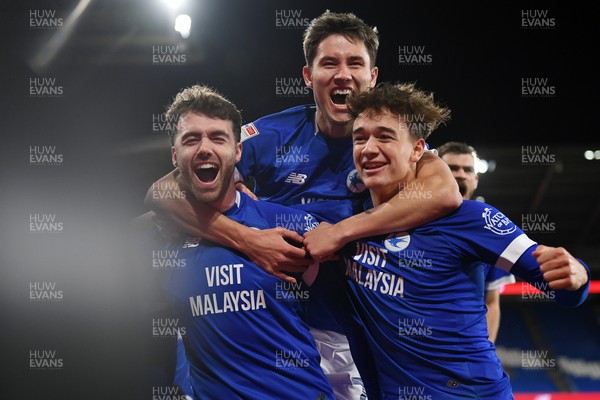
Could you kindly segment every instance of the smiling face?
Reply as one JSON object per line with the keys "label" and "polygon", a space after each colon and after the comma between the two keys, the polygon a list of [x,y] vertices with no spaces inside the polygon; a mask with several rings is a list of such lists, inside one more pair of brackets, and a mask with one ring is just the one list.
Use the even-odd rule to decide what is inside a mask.
{"label": "smiling face", "polygon": [[411,136],[407,125],[402,118],[388,111],[377,112],[370,110],[356,117],[353,126],[353,156],[356,168],[362,181],[370,191],[375,206],[387,201],[399,192],[401,186],[411,182],[416,177],[416,163],[422,155],[425,148],[425,143],[423,139],[416,139]]}
{"label": "smiling face", "polygon": [[236,141],[233,131],[233,126],[231,121],[207,116],[201,113],[188,112],[180,116],[177,127],[177,132],[172,150],[172,157],[173,163],[180,171],[183,181],[196,198],[200,201],[208,204],[221,211],[228,209],[235,202],[235,187],[233,181],[233,175],[235,164],[241,159],[241,144]]}
{"label": "smiling face", "polygon": [[363,42],[356,39],[351,40],[340,34],[332,34],[321,41],[318,46],[315,58],[310,67],[304,66],[303,75],[307,86],[313,89],[314,97],[317,108],[317,124],[321,132],[332,137],[342,137],[346,135],[345,124],[349,119],[347,107],[345,103],[346,97],[351,93],[365,91],[375,85],[378,73],[377,67],[371,68],[369,54]]}

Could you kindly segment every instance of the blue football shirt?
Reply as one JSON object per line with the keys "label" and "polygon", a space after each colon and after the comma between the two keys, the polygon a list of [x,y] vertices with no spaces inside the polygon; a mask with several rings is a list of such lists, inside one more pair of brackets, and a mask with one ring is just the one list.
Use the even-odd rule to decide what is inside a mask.
{"label": "blue football shirt", "polygon": [[352,153],[352,142],[350,137],[334,139],[320,133],[315,123],[316,105],[302,105],[263,117],[242,127],[243,152],[241,161],[237,165],[238,170],[244,178],[251,176],[255,179],[254,193],[261,199],[302,209],[324,221],[335,223],[356,213],[362,211],[364,201],[368,198],[368,192],[359,177],[353,162]]}
{"label": "blue football shirt", "polygon": [[[315,121],[316,105],[301,105],[268,115],[242,127],[242,135],[243,151],[241,160],[236,167],[243,177],[253,177],[255,181],[254,193],[261,199],[289,206],[309,212],[320,220],[335,223],[364,210],[364,203],[369,197],[369,192],[359,178],[352,157],[352,141],[350,137],[334,139],[328,137],[319,131]],[[311,290],[311,299],[305,304],[307,321],[311,327],[342,333],[342,329],[336,319],[332,303],[324,300],[322,290],[343,296],[345,291],[339,280],[331,280],[327,274],[320,274]],[[293,225],[282,221],[277,225],[293,230]]]}
{"label": "blue football shirt", "polygon": [[[334,399],[330,385],[320,367],[320,357],[313,338],[303,320],[301,303],[307,300],[308,292],[305,285],[287,283],[269,274],[239,253],[198,238],[188,238],[182,243],[171,244],[168,248],[172,257],[184,261],[177,264],[184,267],[165,270],[163,286],[167,299],[185,327],[183,339],[186,354],[190,367],[190,377],[195,399]],[[238,192],[236,204],[223,214],[236,221],[257,229],[273,228],[281,220],[296,222],[295,230],[301,234],[317,225],[317,221],[308,213],[267,202],[255,201]]]}
{"label": "blue football shirt", "polygon": [[[449,399],[513,399],[509,378],[496,355],[494,346],[488,339],[483,298],[471,276],[471,264],[478,262],[491,264],[528,281],[540,289],[550,291],[531,252],[538,246],[503,214],[485,203],[465,200],[460,208],[447,216],[410,231],[375,237],[349,244],[342,250],[345,272],[352,300],[363,324],[366,344],[373,354],[383,398],[394,400],[416,398]],[[576,306],[586,298],[589,284],[576,292],[554,291],[557,303],[567,306]]]}

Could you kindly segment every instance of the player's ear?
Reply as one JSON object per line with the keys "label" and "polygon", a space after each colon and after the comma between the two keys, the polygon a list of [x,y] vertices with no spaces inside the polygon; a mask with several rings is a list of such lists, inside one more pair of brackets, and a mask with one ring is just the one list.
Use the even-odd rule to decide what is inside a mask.
{"label": "player's ear", "polygon": [[242,151],[242,144],[243,143],[240,142],[236,143],[236,153],[235,158],[237,164],[241,159]]}
{"label": "player's ear", "polygon": [[422,156],[426,148],[425,141],[424,139],[418,139],[415,143],[413,147],[413,150],[411,156],[411,162],[417,162]]}
{"label": "player's ear", "polygon": [[172,162],[174,167],[178,168],[177,156],[175,150],[174,146],[171,147],[172,155]]}
{"label": "player's ear", "polygon": [[375,86],[377,82],[378,74],[378,67],[374,67],[371,71],[371,73],[370,88],[376,87]]}
{"label": "player's ear", "polygon": [[303,68],[302,72],[303,76],[306,86],[312,89],[313,88],[313,84],[312,75],[311,71],[309,67],[305,65]]}

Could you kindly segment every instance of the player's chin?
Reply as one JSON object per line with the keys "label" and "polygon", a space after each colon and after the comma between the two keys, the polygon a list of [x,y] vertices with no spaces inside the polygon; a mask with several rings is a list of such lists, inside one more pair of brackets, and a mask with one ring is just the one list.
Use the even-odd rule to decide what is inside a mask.
{"label": "player's chin", "polygon": [[203,203],[209,204],[218,201],[220,198],[220,192],[219,187],[209,188],[211,189],[194,187],[193,193],[197,200]]}
{"label": "player's chin", "polygon": [[367,189],[371,190],[375,190],[378,188],[383,186],[381,180],[374,176],[364,175],[359,174],[359,176],[361,180]]}

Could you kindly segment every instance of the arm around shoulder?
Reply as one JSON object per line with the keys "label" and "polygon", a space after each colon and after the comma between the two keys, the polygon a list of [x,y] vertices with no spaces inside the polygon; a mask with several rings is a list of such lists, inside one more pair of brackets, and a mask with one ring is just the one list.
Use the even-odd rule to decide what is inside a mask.
{"label": "arm around shoulder", "polygon": [[316,229],[305,235],[305,244],[312,256],[319,260],[330,258],[333,254],[347,243],[362,238],[383,234],[408,230],[432,221],[452,212],[462,204],[462,199],[456,181],[446,163],[431,152],[427,152],[418,163],[416,179],[408,185],[396,196],[389,201],[367,211],[357,214],[334,225]]}

